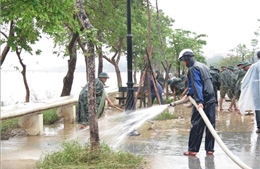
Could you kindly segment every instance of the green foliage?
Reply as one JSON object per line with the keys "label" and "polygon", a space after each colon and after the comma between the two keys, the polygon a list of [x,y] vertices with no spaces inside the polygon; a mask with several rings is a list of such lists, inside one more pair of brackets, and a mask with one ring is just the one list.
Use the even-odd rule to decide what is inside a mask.
{"label": "green foliage", "polygon": [[222,65],[223,66],[229,66],[238,67],[236,66],[239,61],[241,61],[241,58],[237,56],[229,56],[224,58],[223,58],[217,63],[212,66],[214,66],[220,69]]}
{"label": "green foliage", "polygon": [[[171,51],[171,56],[172,64],[178,69],[177,72],[179,73],[181,72],[179,72],[182,66],[178,60],[178,56],[181,51],[181,50],[189,48],[190,49],[194,52],[196,60],[200,61],[201,62],[206,63],[205,58],[203,55],[202,47],[205,45],[206,45],[206,40],[203,39],[207,37],[208,36],[204,34],[200,34],[198,35],[197,33],[187,30],[180,29],[176,29],[170,38],[169,43],[170,43],[170,47],[171,48],[167,49]],[[184,70],[187,68],[183,67],[183,71]]]}
{"label": "green foliage", "polygon": [[18,124],[18,122],[19,118],[13,118],[11,119],[2,120],[1,123],[1,127],[0,125],[1,129],[1,133],[2,135],[9,132],[14,129],[16,128],[20,128]]}
{"label": "green foliage", "polygon": [[171,103],[175,101],[174,98],[166,98],[165,100],[164,98],[164,103],[167,104]]}
{"label": "green foliage", "polygon": [[157,120],[159,121],[166,120],[175,119],[178,117],[176,115],[167,111],[164,112],[156,116],[153,120]]}
{"label": "green foliage", "polygon": [[42,112],[43,114],[43,124],[45,125],[49,125],[54,123],[59,120],[59,118],[56,112],[58,110],[56,109],[48,109],[50,110],[46,110]]}
{"label": "green foliage", "polygon": [[100,148],[96,150],[92,150],[90,145],[87,144],[83,146],[75,141],[70,142],[62,142],[62,148],[60,151],[52,152],[46,155],[37,162],[37,168],[46,169],[52,168],[59,169],[64,169],[62,168],[71,169],[91,169],[95,168],[110,169],[120,169],[124,168],[125,169],[130,168],[128,169],[137,168],[142,168],[143,162],[143,158],[129,153],[120,151],[116,152],[111,149],[110,147],[104,144],[101,144]]}
{"label": "green foliage", "polygon": [[[32,50],[31,45],[33,44],[41,38],[40,34],[43,32],[48,34],[53,35],[58,33],[64,31],[64,25],[72,25],[77,26],[77,22],[73,19],[73,15],[76,11],[74,1],[68,0],[63,0],[62,3],[58,0],[46,0],[42,1],[36,0],[33,1],[29,0],[8,0],[4,1],[1,1],[1,18],[0,23],[6,27],[9,25],[8,28],[3,31],[7,36],[5,42],[11,47],[12,51],[15,51],[17,47],[23,49],[28,52],[32,54]],[[36,52],[37,54],[40,52]]]}

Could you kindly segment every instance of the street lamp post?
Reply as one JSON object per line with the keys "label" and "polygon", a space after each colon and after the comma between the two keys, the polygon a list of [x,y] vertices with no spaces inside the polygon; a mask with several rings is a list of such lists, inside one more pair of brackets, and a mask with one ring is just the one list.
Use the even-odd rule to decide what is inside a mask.
{"label": "street lamp post", "polygon": [[134,92],[132,76],[132,41],[131,24],[131,0],[127,0],[127,74],[128,78],[127,85],[127,90],[126,105],[125,110],[128,111],[135,110],[134,96]]}

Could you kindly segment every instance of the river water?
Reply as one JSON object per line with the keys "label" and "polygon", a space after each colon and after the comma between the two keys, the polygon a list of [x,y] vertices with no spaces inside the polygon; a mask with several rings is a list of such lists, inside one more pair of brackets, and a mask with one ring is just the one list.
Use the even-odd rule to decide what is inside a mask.
{"label": "river water", "polygon": [[[63,85],[63,79],[67,72],[61,72],[39,71],[27,71],[27,78],[28,84],[30,89],[31,101],[36,101],[48,99],[55,98],[59,97],[61,93]],[[19,102],[24,102],[25,94],[25,88],[23,82],[22,74],[18,71],[11,71],[1,70],[1,101],[4,105],[8,105],[13,104]],[[71,94],[78,94],[83,86],[86,84],[86,72],[75,72],[74,75],[73,84]],[[105,89],[108,91],[117,89],[117,80],[115,72],[107,72],[110,77],[105,84],[110,87]],[[122,82],[123,86],[126,86],[127,78],[127,72],[121,72]],[[137,80],[140,76],[140,73],[137,74]]]}

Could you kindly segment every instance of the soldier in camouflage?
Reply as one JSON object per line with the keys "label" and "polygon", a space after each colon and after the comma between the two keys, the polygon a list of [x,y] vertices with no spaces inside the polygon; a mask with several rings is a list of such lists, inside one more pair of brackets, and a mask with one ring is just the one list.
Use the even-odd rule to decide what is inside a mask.
{"label": "soldier in camouflage", "polygon": [[234,110],[237,111],[238,111],[236,104],[236,99],[232,99],[235,97],[235,87],[236,75],[237,77],[236,73],[239,72],[232,66],[228,66],[227,68],[231,71],[230,84],[230,86],[227,93],[228,97],[231,99],[231,103],[228,109],[228,111],[233,111],[232,107],[234,107]]}
{"label": "soldier in camouflage", "polygon": [[[105,83],[109,77],[107,73],[106,72],[102,72],[95,81],[96,83],[96,104],[97,108],[98,118],[103,114],[105,104],[105,100],[107,100],[109,105],[114,108],[114,104],[112,102],[108,97],[104,89]],[[81,125],[80,126],[81,129],[85,128],[89,123],[88,101],[88,85],[86,84],[82,89],[79,95],[77,111],[76,112],[76,122]]]}
{"label": "soldier in camouflage", "polygon": [[221,66],[222,70],[220,74],[220,98],[219,103],[220,111],[224,110],[223,109],[223,101],[227,92],[230,87],[231,83],[231,76],[232,72],[229,70],[228,70],[226,66],[222,66],[222,68]]}
{"label": "soldier in camouflage", "polygon": [[241,82],[246,73],[246,72],[243,68],[244,63],[245,62],[242,61],[238,62],[237,66],[239,70],[236,77],[235,86],[235,99],[238,100],[240,96],[241,90]]}
{"label": "soldier in camouflage", "polygon": [[177,96],[180,100],[180,96],[184,95],[185,91],[187,92],[187,76],[185,75],[181,75],[181,77],[179,78],[169,79],[168,81],[168,85],[170,85],[170,88],[173,93],[176,99]]}
{"label": "soldier in camouflage", "polygon": [[163,87],[164,82],[165,78],[164,80],[163,74],[161,74],[159,70],[156,70],[155,73],[157,82],[161,85],[162,89],[164,89],[164,85]]}
{"label": "soldier in camouflage", "polygon": [[[242,67],[244,62],[240,61],[239,63],[238,61],[237,68],[234,69],[234,75],[236,76],[232,76],[231,85],[230,91],[229,89],[229,95],[232,95],[231,104],[235,104],[234,108],[235,111],[239,111],[239,110],[236,105],[236,101],[238,96],[240,92],[239,86],[238,86],[243,77],[242,76],[242,75],[244,71]],[[231,108],[229,108],[229,112],[230,111],[234,110]],[[230,94],[230,92],[231,92],[233,93]]]}

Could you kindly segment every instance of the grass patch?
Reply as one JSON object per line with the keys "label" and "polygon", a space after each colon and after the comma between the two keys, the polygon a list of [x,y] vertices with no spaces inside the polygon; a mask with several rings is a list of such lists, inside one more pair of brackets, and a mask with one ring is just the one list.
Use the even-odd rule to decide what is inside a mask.
{"label": "grass patch", "polygon": [[49,169],[53,168],[58,169],[124,169],[143,168],[143,158],[139,156],[136,156],[127,152],[118,151],[118,152],[113,151],[110,147],[104,144],[100,144],[100,149],[92,152],[90,145],[87,144],[83,146],[75,141],[70,142],[62,142],[62,148],[60,151],[52,152],[48,154],[43,158],[41,158],[36,164],[37,169]]}
{"label": "grass patch", "polygon": [[56,112],[57,111],[56,107],[55,109],[52,109],[46,110],[42,112],[43,114],[43,124],[45,125],[49,125],[54,123],[59,120],[59,118]]}
{"label": "grass patch", "polygon": [[[15,117],[17,118],[13,118],[4,120],[1,121],[1,127],[0,125],[1,132],[1,136],[3,136],[9,133],[14,129],[20,128],[19,123],[18,125],[19,117]],[[43,114],[43,124],[45,125],[49,125],[55,123],[58,119],[59,121],[59,118],[56,113],[56,109],[49,109],[51,110],[47,110],[42,112]]]}
{"label": "grass patch", "polygon": [[169,104],[175,101],[173,98],[167,98],[169,99],[164,99],[164,102],[165,104]]}
{"label": "grass patch", "polygon": [[167,111],[163,111],[165,112],[161,113],[154,118],[152,119],[155,120],[161,121],[166,120],[175,119],[178,117],[176,115]]}
{"label": "grass patch", "polygon": [[[174,99],[172,98],[165,99],[167,98],[163,99],[164,103],[164,104],[168,104],[174,102]],[[154,101],[154,104],[158,104],[157,97]]]}
{"label": "grass patch", "polygon": [[16,128],[20,128],[18,124],[18,122],[19,118],[11,118],[13,119],[9,119],[3,120],[1,122],[1,127],[0,125],[1,129],[1,135],[3,135],[7,133],[12,131],[12,130]]}

